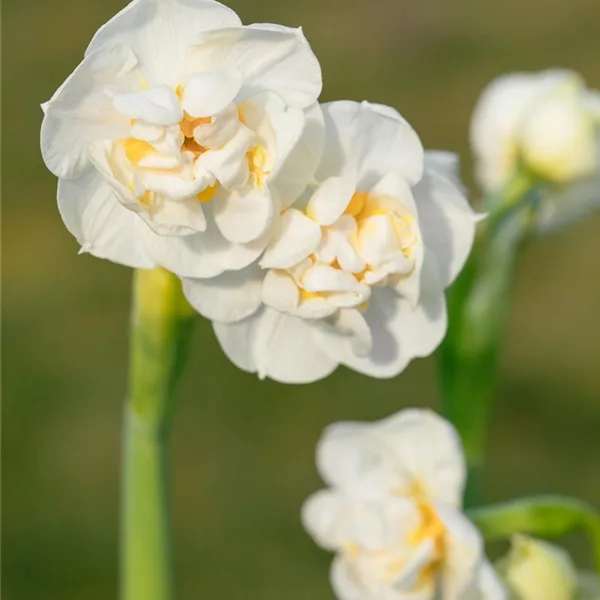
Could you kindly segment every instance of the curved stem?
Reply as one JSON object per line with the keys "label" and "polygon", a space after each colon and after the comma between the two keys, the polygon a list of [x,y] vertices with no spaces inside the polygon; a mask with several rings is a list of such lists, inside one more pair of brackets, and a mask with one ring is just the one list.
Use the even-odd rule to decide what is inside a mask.
{"label": "curved stem", "polygon": [[192,311],[182,294],[179,279],[162,269],[135,272],[131,327],[129,392],[126,405],[123,444],[121,550],[121,600],[169,600],[173,597],[170,526],[168,451],[170,424],[174,406],[173,392],[182,367],[191,330]]}
{"label": "curved stem", "polygon": [[471,510],[466,513],[482,533],[486,541],[493,541],[506,538],[516,533],[524,533],[546,537],[560,537],[577,528],[581,528],[585,530],[590,540],[594,554],[596,571],[600,572],[600,515],[589,505],[577,499],[555,496],[543,496],[543,497],[524,499]]}

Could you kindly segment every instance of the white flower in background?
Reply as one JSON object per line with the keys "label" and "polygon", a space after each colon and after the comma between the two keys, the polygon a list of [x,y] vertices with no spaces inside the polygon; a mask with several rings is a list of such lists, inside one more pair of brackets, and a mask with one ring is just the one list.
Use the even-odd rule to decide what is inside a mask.
{"label": "white flower in background", "polygon": [[82,62],[46,105],[41,140],[44,161],[59,179],[58,202],[65,223],[86,252],[134,267],[148,268],[161,265],[180,275],[210,277],[229,269],[243,268],[258,257],[268,240],[268,231],[279,213],[281,197],[296,196],[311,178],[322,152],[322,117],[316,101],[321,89],[321,69],[301,30],[266,24],[242,26],[235,12],[212,0],[135,0],[97,31]]}
{"label": "white flower in background", "polygon": [[510,553],[498,564],[499,571],[515,596],[517,600],[576,600],[577,578],[577,572],[574,564],[568,553],[560,547],[541,540],[522,535],[513,537]]}
{"label": "white flower in background", "polygon": [[447,328],[444,289],[456,278],[472,246],[476,217],[454,182],[456,164],[449,154],[424,155],[418,135],[396,111],[384,106],[343,101],[323,105],[326,135],[325,148],[314,182],[283,214],[258,265],[206,281],[194,279],[184,280],[184,291],[191,304],[202,314],[213,321],[216,334],[227,355],[239,368],[284,382],[310,382],[329,375],[340,363],[374,377],[391,377],[401,372],[413,357],[429,355],[441,341]]}
{"label": "white flower in background", "polygon": [[457,433],[448,422],[426,410],[408,409],[382,421],[373,423],[337,423],[325,429],[317,450],[317,464],[321,475],[329,487],[311,496],[303,507],[303,525],[320,546],[336,553],[331,572],[331,583],[339,600],[502,600],[507,595],[494,570],[484,556],[482,537],[461,511],[461,501],[465,480],[465,463]]}
{"label": "white flower in background", "polygon": [[522,165],[544,180],[555,183],[565,183],[594,175],[600,167],[600,93],[587,89],[579,74],[564,70],[548,70],[536,73],[519,73],[502,76],[491,83],[484,91],[474,111],[471,129],[471,138],[476,164],[476,173],[480,183],[486,191],[496,191],[508,182],[518,166]]}

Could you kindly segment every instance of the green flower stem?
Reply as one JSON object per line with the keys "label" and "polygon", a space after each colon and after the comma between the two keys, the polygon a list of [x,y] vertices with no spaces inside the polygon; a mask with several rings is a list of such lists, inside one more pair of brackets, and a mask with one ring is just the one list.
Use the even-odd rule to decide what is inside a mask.
{"label": "green flower stem", "polygon": [[577,499],[555,496],[545,496],[541,497],[524,499],[481,508],[475,508],[467,511],[468,516],[479,529],[486,541],[494,541],[507,538],[517,533],[523,533],[550,538],[560,537],[576,529],[584,529],[588,535],[593,550],[596,571],[600,572],[600,515],[589,505]]}
{"label": "green flower stem", "polygon": [[172,600],[173,592],[170,530],[168,448],[171,418],[173,413],[173,392],[184,361],[191,330],[192,311],[182,293],[180,281],[173,275],[162,269],[136,271],[134,276],[130,352],[130,379],[124,426],[122,486],[121,561],[121,600]]}
{"label": "green flower stem", "polygon": [[463,271],[448,293],[448,331],[440,353],[440,368],[442,409],[461,435],[469,468],[465,501],[467,505],[480,502],[482,493],[482,474],[486,448],[489,413],[494,389],[496,369],[503,331],[509,306],[516,259],[529,227],[524,215],[529,212],[519,210],[534,187],[536,181],[528,175],[518,174],[503,191],[500,197],[490,198],[487,203],[488,217],[482,222],[476,238],[472,254]]}

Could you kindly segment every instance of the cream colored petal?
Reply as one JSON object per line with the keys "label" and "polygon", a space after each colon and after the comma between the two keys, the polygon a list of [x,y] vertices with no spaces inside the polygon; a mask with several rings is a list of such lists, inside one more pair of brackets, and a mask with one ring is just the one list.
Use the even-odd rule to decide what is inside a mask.
{"label": "cream colored petal", "polygon": [[310,383],[326,377],[337,367],[337,363],[322,353],[315,341],[311,326],[304,320],[283,314],[270,308],[263,308],[251,317],[236,324],[214,324],[215,333],[223,349],[233,362],[242,368],[257,373],[260,378],[267,377],[283,383]]}
{"label": "cream colored petal", "polygon": [[41,150],[45,164],[57,177],[74,177],[89,163],[88,148],[94,141],[114,139],[127,136],[129,129],[129,119],[116,111],[109,96],[104,91],[106,87],[111,86],[126,90],[134,90],[139,83],[140,76],[136,57],[129,48],[119,46],[108,49],[103,49],[88,55],[63,84],[45,106],[45,112],[41,132]]}
{"label": "cream colored petal", "polygon": [[[212,0],[134,0],[97,31],[86,52],[88,54],[100,47],[118,44],[126,44],[132,48],[139,59],[145,75],[149,82],[167,84],[174,88],[181,83],[188,45],[195,41],[200,33],[209,30],[241,25],[240,20],[232,10],[221,4]],[[208,68],[199,68],[195,70],[208,70]]]}
{"label": "cream colored petal", "polygon": [[258,189],[249,185],[238,191],[219,191],[212,202],[215,221],[219,229],[225,238],[234,243],[248,243],[258,239],[266,233],[275,218],[275,206],[268,188]]}
{"label": "cream colored petal", "polygon": [[81,251],[135,268],[154,268],[156,263],[146,250],[143,235],[148,226],[136,214],[124,207],[114,195],[111,189],[99,173],[91,166],[85,169],[79,178],[71,179],[60,179],[58,189],[58,206],[65,225],[81,244]]}
{"label": "cream colored petal", "polygon": [[229,271],[215,277],[207,279],[198,279],[184,278],[182,282],[184,294],[192,306],[203,316],[216,322],[229,323],[236,322],[250,316],[261,306],[261,292],[264,274],[257,266],[253,265],[239,271]]}
{"label": "cream colored petal", "polygon": [[240,96],[241,101],[266,91],[276,92],[287,104],[301,108],[309,106],[317,100],[322,87],[320,66],[301,30],[280,26],[258,24],[246,27],[232,27],[202,34],[195,45],[189,47],[187,59],[187,68],[189,72],[219,68],[225,66],[234,68],[244,77]]}
{"label": "cream colored petal", "polygon": [[299,263],[316,250],[321,238],[321,229],[316,223],[301,212],[292,208],[284,212],[278,220],[271,234],[270,240],[264,253],[260,260],[260,265],[265,268],[287,269]]}

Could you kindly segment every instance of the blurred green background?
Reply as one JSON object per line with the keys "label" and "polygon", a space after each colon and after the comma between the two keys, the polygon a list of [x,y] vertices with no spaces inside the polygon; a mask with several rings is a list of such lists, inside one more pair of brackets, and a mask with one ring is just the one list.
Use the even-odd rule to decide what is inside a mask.
{"label": "blurred green background", "polygon": [[[55,180],[40,160],[38,133],[42,115],[40,107],[78,63],[93,32],[123,5],[120,0],[3,0],[2,194],[3,198],[3,421],[2,425],[3,589],[5,600],[104,600],[116,597],[120,429],[126,375],[127,327],[131,272],[127,269],[77,253],[77,245],[63,226],[55,206]],[[371,380],[342,369],[325,381],[305,387],[287,387],[237,371],[223,356],[206,321],[199,321],[181,391],[173,438],[173,502],[179,598],[290,600],[332,598],[326,578],[330,557],[317,549],[301,528],[298,516],[302,500],[320,485],[313,461],[314,446],[324,425],[340,419],[378,419],[406,406],[435,405],[434,360],[418,360],[396,381]],[[397,107],[415,126],[426,146],[461,151],[466,180],[470,181],[467,136],[470,113],[482,86],[503,72],[560,65],[582,71],[590,85],[600,88],[600,5],[597,0],[309,0],[303,2],[231,0],[244,20],[302,25],[323,67],[325,84],[322,99],[368,99]],[[522,494],[563,491],[600,505],[600,216],[554,236],[536,241],[527,251],[520,266],[493,423],[487,484],[489,499],[499,500]],[[589,563],[582,539],[572,543],[582,566]]]}

